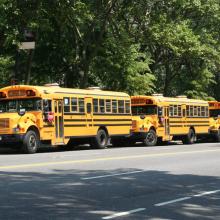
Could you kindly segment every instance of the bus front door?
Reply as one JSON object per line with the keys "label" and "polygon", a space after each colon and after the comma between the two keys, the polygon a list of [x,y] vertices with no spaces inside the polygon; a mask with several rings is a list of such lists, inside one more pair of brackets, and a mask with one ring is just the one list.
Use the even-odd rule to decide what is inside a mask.
{"label": "bus front door", "polygon": [[85,108],[86,118],[86,124],[87,128],[89,128],[93,127],[93,99],[90,97],[85,97],[85,106],[86,110]]}
{"label": "bus front door", "polygon": [[53,101],[54,111],[54,117],[55,133],[55,144],[59,145],[64,143],[64,131],[63,114],[63,100],[59,99],[57,99]]}
{"label": "bus front door", "polygon": [[165,134],[165,138],[166,140],[170,140],[170,132],[169,117],[169,106],[164,106],[164,124]]}

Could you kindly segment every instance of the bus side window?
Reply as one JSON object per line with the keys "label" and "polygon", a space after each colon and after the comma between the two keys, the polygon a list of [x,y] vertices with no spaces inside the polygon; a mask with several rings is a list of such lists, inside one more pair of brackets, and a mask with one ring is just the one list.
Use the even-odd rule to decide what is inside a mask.
{"label": "bus side window", "polygon": [[94,113],[98,113],[98,107],[99,107],[98,103],[98,99],[93,99],[93,111]]}
{"label": "bus side window", "polygon": [[85,112],[84,99],[85,98],[80,98],[78,99],[79,105],[79,112],[84,113]]}
{"label": "bus side window", "polygon": [[173,105],[170,105],[169,108],[169,116],[172,117],[173,115]]}
{"label": "bus side window", "polygon": [[111,113],[112,109],[111,111],[111,100],[107,99],[105,103],[106,112],[109,113]]}
{"label": "bus side window", "polygon": [[[65,97],[64,100],[64,112],[70,112],[70,98]],[[59,112],[61,112],[60,110]]]}
{"label": "bus side window", "polygon": [[120,113],[124,113],[125,108],[124,107],[124,100],[119,100],[118,103],[118,112]]}
{"label": "bus side window", "polygon": [[181,105],[178,105],[178,116],[181,117],[182,115],[181,109]]}
{"label": "bus side window", "polygon": [[187,104],[186,109],[186,116],[188,117],[190,114],[189,106]]}
{"label": "bus side window", "polygon": [[112,113],[117,113],[117,100],[112,100]]}
{"label": "bus side window", "polygon": [[100,113],[104,113],[105,111],[105,100],[103,99],[99,99],[99,111]]}
{"label": "bus side window", "polygon": [[125,104],[125,109],[127,114],[131,113],[131,112],[130,109],[131,111],[130,105],[130,101],[126,101]]}
{"label": "bus side window", "polygon": [[74,112],[78,112],[78,105],[77,98],[76,97],[72,97],[71,100],[71,111]]}

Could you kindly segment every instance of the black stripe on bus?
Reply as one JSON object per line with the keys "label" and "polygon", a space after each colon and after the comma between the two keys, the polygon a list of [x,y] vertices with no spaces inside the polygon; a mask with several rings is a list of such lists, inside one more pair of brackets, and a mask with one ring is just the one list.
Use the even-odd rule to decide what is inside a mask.
{"label": "black stripe on bus", "polygon": [[[90,126],[130,126],[133,124],[92,124],[94,125],[90,124],[88,125]],[[87,125],[88,124],[65,124],[64,127],[86,127]]]}
{"label": "black stripe on bus", "polygon": [[205,120],[207,121],[171,121],[171,120],[168,122],[173,123],[205,123],[210,121]]}
{"label": "black stripe on bus", "polygon": [[[85,138],[96,137],[96,135],[88,135],[84,136],[65,136],[65,138]],[[108,136],[112,137],[119,137],[117,136],[121,137],[122,136],[127,137],[130,135],[126,134],[120,134],[114,135],[115,134],[111,135]]]}
{"label": "black stripe on bus", "polygon": [[185,127],[192,127],[190,126],[195,127],[209,127],[209,124],[196,124],[198,125],[192,124],[193,125],[186,124],[188,125],[170,125],[170,127],[182,127],[180,128]]}
{"label": "black stripe on bus", "polygon": [[54,125],[45,125],[43,126],[44,128],[49,127],[54,127]]}
{"label": "black stripe on bus", "polygon": [[[101,122],[106,121],[125,121],[130,122],[133,120],[129,119],[93,119],[93,121],[103,121]],[[64,119],[65,122],[77,122],[81,121],[84,122],[88,121],[92,121],[92,119]]]}
{"label": "black stripe on bus", "polygon": [[[131,114],[129,113],[124,114],[124,113],[119,114],[117,113],[118,114],[114,113],[107,113],[109,114],[105,113],[93,113],[93,115],[98,116],[131,116]],[[67,115],[74,115],[72,116],[77,115],[87,116],[86,115],[86,113],[73,113],[67,112],[69,113],[65,112],[64,111],[64,116]]]}

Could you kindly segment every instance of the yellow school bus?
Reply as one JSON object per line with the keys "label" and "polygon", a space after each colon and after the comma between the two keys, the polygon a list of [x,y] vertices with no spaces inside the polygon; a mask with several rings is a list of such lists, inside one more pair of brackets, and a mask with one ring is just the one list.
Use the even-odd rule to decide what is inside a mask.
{"label": "yellow school bus", "polygon": [[214,141],[220,142],[220,102],[216,101],[209,101],[209,107],[210,123],[210,132],[212,135],[212,137],[216,140]]}
{"label": "yellow school bus", "polygon": [[182,140],[186,144],[193,144],[196,140],[198,136],[207,135],[209,134],[209,127],[210,129],[209,119],[208,102],[200,100],[189,99],[184,96],[180,96],[173,98],[165,97],[160,94],[156,94],[152,96],[131,96],[132,110],[133,117],[132,120],[132,141],[142,141],[147,146],[155,146],[158,142],[174,140]]}
{"label": "yellow school bus", "polygon": [[129,135],[132,121],[131,112],[130,96],[125,93],[119,92],[104,91],[97,89],[88,89],[84,90],[78,89],[63,88],[53,85],[39,86],[19,85],[11,86],[0,89],[0,143],[15,143],[14,146],[22,143],[21,149],[27,153],[35,153],[42,144],[47,143],[55,146],[60,145],[65,145],[69,143],[77,143],[77,141],[82,141],[90,144],[92,148],[106,148],[109,138],[116,142],[121,138]]}

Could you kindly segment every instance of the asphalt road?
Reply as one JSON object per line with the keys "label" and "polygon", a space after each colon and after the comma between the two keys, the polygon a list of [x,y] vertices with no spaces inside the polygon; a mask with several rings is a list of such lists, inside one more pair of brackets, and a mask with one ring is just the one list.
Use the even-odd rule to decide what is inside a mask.
{"label": "asphalt road", "polygon": [[76,150],[66,151],[47,149],[33,155],[25,155],[6,149],[0,149],[0,219],[23,219],[59,219],[84,220],[111,219],[120,220],[124,219],[135,220],[149,219],[153,220],[160,219],[209,219],[220,219],[220,143],[201,143],[200,144],[188,145],[175,144],[166,146],[144,147],[111,148],[102,150],[89,150],[86,146]]}

